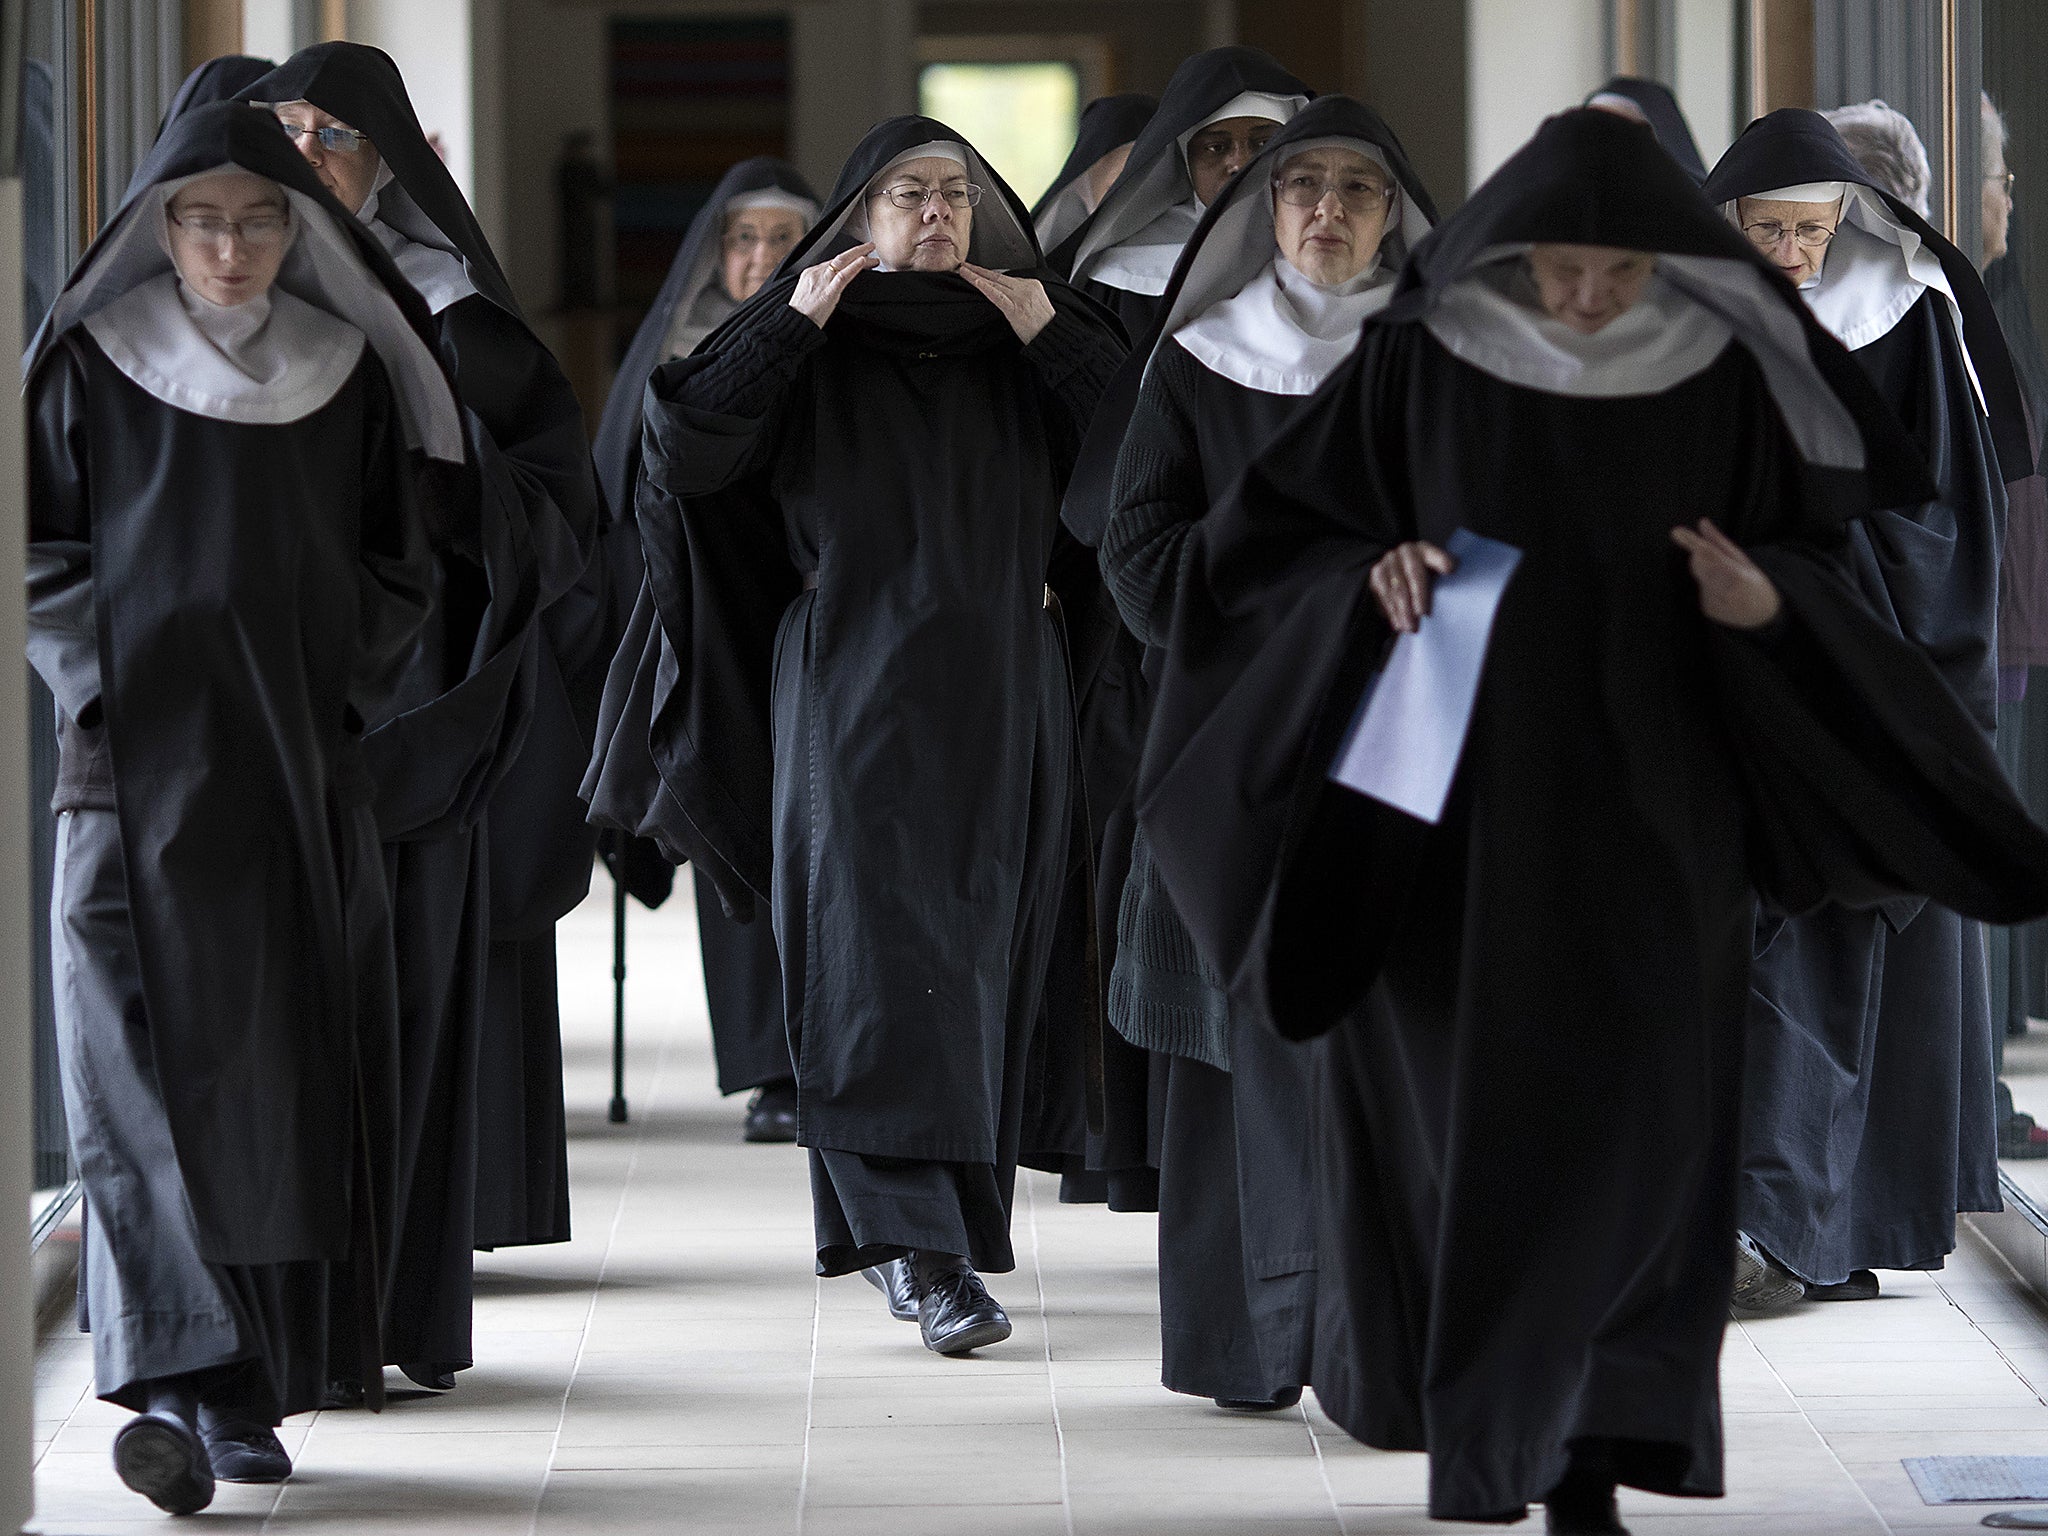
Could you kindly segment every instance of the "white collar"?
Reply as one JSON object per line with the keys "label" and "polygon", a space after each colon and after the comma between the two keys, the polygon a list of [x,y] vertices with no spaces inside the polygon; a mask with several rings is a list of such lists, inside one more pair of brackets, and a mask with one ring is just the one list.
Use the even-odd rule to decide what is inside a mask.
{"label": "white collar", "polygon": [[275,287],[269,295],[238,306],[217,306],[190,290],[174,273],[164,273],[142,283],[87,317],[82,324],[115,367],[153,397],[184,411],[217,420],[252,425],[282,425],[300,420],[329,404],[355,370],[367,340],[359,329]]}
{"label": "white collar", "polygon": [[1450,353],[1480,370],[1518,386],[1579,398],[1615,398],[1659,394],[1707,369],[1724,350],[1734,333],[1719,317],[1672,286],[1661,273],[1653,275],[1635,306],[1595,335],[1583,335],[1516,295],[1526,281],[1518,262],[1494,262],[1478,268],[1449,286],[1424,320],[1431,333]]}
{"label": "white collar", "polygon": [[1237,294],[1223,300],[1175,333],[1175,341],[1214,373],[1252,389],[1276,395],[1309,395],[1355,350],[1363,322],[1391,299],[1396,275],[1378,264],[1345,283],[1329,289],[1312,282],[1278,255]]}
{"label": "white collar", "polygon": [[462,258],[449,250],[415,240],[378,216],[392,178],[380,175],[378,184],[357,213],[358,220],[378,239],[408,282],[423,296],[431,312],[436,315],[478,291]]}
{"label": "white collar", "polygon": [[1128,239],[1100,253],[1084,276],[1107,287],[1150,296],[1164,294],[1183,248],[1196,231],[1204,212],[1204,205],[1192,196],[1170,207]]}

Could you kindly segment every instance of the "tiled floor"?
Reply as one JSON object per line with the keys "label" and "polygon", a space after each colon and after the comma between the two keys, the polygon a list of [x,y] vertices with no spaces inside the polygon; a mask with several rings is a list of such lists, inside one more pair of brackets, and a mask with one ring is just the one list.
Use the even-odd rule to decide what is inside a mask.
{"label": "tiled floor", "polygon": [[[931,1358],[860,1279],[813,1280],[802,1155],[737,1142],[738,1105],[714,1098],[686,882],[672,911],[633,914],[631,1124],[608,1126],[609,914],[595,903],[564,929],[562,974],[568,994],[576,1243],[479,1258],[478,1365],[446,1399],[404,1401],[382,1416],[329,1413],[288,1427],[299,1475],[283,1489],[223,1488],[205,1527],[283,1533],[754,1533],[848,1536],[1334,1536],[1422,1531],[1423,1459],[1360,1448],[1314,1412],[1240,1420],[1158,1388],[1149,1221],[1056,1205],[1049,1180],[1029,1179],[1019,1194],[1020,1271],[994,1283],[1018,1325],[1014,1340],[974,1360]],[[1724,1355],[1730,1496],[1720,1502],[1626,1501],[1636,1534],[1829,1536],[1977,1525],[1983,1507],[1924,1507],[1898,1463],[1906,1454],[2048,1453],[2048,1320],[1983,1249],[1969,1249],[1941,1277],[1889,1276],[1883,1301],[1821,1308],[1731,1330]],[[106,1449],[121,1414],[91,1398],[86,1341],[73,1335],[45,1347],[38,1402],[40,1531],[95,1534],[163,1527],[163,1519],[115,1482]]]}

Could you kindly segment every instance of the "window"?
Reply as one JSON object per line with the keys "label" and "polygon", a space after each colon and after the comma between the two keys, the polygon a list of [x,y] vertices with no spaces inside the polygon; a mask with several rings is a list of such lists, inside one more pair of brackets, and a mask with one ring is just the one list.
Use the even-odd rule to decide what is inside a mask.
{"label": "window", "polygon": [[1066,60],[1021,62],[943,62],[924,65],[919,78],[920,112],[952,126],[980,151],[1028,207],[1051,185],[1075,139],[1081,102],[1080,70]]}

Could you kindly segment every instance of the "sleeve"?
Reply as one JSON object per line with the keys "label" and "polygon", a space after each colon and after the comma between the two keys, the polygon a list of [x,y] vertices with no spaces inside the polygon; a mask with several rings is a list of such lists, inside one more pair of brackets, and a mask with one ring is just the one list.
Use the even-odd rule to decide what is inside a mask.
{"label": "sleeve", "polygon": [[365,349],[364,463],[358,571],[359,641],[354,704],[365,721],[383,716],[389,684],[405,662],[430,614],[434,588],[434,561],[420,509],[430,490],[426,465],[404,445],[388,380],[374,353]]}
{"label": "sleeve", "polygon": [[658,367],[648,383],[641,469],[664,490],[678,497],[704,496],[748,477],[768,462],[781,436],[781,423],[805,365],[826,343],[825,331],[787,303],[768,306],[711,359],[689,358]]}
{"label": "sleeve", "polygon": [[1190,399],[1188,367],[1197,366],[1177,343],[1164,342],[1141,389],[1119,454],[1112,483],[1111,510],[1099,551],[1103,574],[1125,624],[1136,638],[1148,645],[1163,644],[1192,531],[1209,507]]}
{"label": "sleeve", "polygon": [[1074,464],[1096,409],[1128,351],[1107,326],[1094,322],[1079,312],[1056,304],[1054,317],[1022,351],[1035,370],[1042,396],[1047,401],[1049,433],[1055,458],[1063,467]]}
{"label": "sleeve", "polygon": [[97,724],[101,689],[91,557],[91,527],[85,383],[80,363],[69,346],[59,342],[31,382],[29,393],[28,449],[27,648],[30,661],[69,718],[87,727]]}

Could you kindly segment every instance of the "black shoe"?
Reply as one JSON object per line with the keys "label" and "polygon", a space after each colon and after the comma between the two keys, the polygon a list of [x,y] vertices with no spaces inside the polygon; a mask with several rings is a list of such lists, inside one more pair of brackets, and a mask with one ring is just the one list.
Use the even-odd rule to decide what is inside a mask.
{"label": "black shoe", "polygon": [[763,1086],[757,1090],[749,1104],[743,1125],[743,1141],[751,1143],[794,1143],[797,1139],[797,1086],[792,1080]]}
{"label": "black shoe", "polygon": [[1860,1269],[1851,1272],[1845,1281],[1830,1285],[1806,1285],[1805,1300],[1818,1302],[1841,1301],[1862,1301],[1879,1298],[1881,1284],[1872,1270]]}
{"label": "black shoe", "polygon": [[115,1436],[112,1452],[115,1470],[123,1483],[172,1515],[191,1515],[204,1509],[214,1500],[215,1478],[206,1447],[195,1428],[169,1413],[144,1413],[130,1420]]}
{"label": "black shoe", "polygon": [[1545,1500],[1546,1528],[1550,1536],[1629,1536],[1627,1529],[1620,1523],[1613,1484],[1587,1486],[1568,1476]]}
{"label": "black shoe", "polygon": [[925,1347],[943,1355],[958,1355],[1002,1342],[1011,1336],[1012,1326],[1005,1312],[987,1291],[978,1274],[963,1264],[960,1268],[945,1271],[929,1279],[922,1288],[918,1317]]}
{"label": "black shoe", "polygon": [[908,1259],[897,1259],[863,1270],[862,1276],[882,1292],[892,1317],[898,1320],[918,1321],[920,1313],[918,1299]]}
{"label": "black shoe", "polygon": [[346,1379],[329,1380],[318,1405],[322,1411],[356,1409],[364,1407],[365,1391],[362,1382]]}
{"label": "black shoe", "polygon": [[1281,1411],[1296,1407],[1302,1399],[1302,1390],[1297,1387],[1284,1392],[1271,1399],[1241,1399],[1221,1397],[1213,1399],[1217,1407],[1227,1411],[1247,1413],[1263,1413]]}
{"label": "black shoe", "polygon": [[292,1475],[292,1464],[273,1428],[224,1416],[216,1420],[202,1409],[200,1432],[216,1479],[233,1483],[264,1484],[282,1483]]}
{"label": "black shoe", "polygon": [[1734,1291],[1731,1300],[1731,1314],[1737,1319],[1769,1315],[1789,1309],[1805,1298],[1806,1288],[1802,1281],[1779,1264],[1746,1233],[1738,1233]]}
{"label": "black shoe", "polygon": [[456,1386],[456,1367],[442,1362],[413,1362],[399,1365],[399,1369],[410,1381],[423,1388],[439,1393],[448,1392]]}

